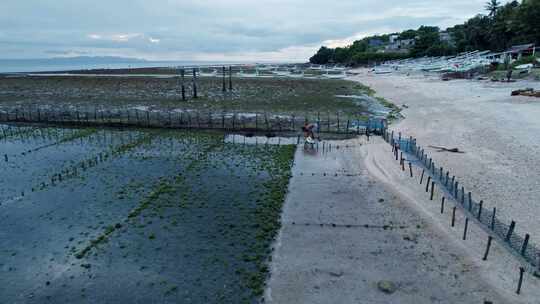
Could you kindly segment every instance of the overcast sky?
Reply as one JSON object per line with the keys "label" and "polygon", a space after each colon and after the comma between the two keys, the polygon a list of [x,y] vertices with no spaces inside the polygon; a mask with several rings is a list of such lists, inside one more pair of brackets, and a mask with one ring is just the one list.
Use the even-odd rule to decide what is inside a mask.
{"label": "overcast sky", "polygon": [[0,58],[35,58],[69,56],[113,56],[134,57],[155,60],[243,60],[248,61],[267,60],[306,61],[321,44],[333,46],[347,44],[356,39],[372,34],[399,31],[424,25],[436,25],[443,28],[462,22],[478,13],[484,13],[485,0],[409,0],[175,0],[0,0]]}

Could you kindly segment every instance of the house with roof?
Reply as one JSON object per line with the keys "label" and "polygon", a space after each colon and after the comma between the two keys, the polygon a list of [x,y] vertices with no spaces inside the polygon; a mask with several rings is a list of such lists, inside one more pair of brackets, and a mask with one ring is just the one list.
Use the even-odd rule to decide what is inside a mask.
{"label": "house with roof", "polygon": [[393,35],[391,36],[390,37],[389,44],[385,47],[385,51],[390,52],[405,53],[407,52],[414,47],[416,40],[414,39],[399,39],[399,35]]}
{"label": "house with roof", "polygon": [[509,57],[510,55],[512,60],[520,60],[522,57],[527,56],[535,56],[536,52],[535,53],[536,49],[535,44],[524,44],[520,45],[516,45],[511,47],[506,53]]}

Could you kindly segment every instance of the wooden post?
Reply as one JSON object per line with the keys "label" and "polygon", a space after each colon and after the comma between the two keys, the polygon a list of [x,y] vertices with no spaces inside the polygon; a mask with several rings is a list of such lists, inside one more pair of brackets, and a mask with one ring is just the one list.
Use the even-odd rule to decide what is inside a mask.
{"label": "wooden post", "polygon": [[425,190],[426,194],[429,190],[429,185],[431,181],[431,176],[428,176],[428,179],[426,185]]}
{"label": "wooden post", "polygon": [[516,221],[511,221],[511,223],[508,230],[507,234],[505,238],[505,241],[509,242],[515,228],[516,223],[514,222]]}
{"label": "wooden post", "polygon": [[225,66],[222,66],[222,92],[226,92],[226,77],[225,79],[226,75]]}
{"label": "wooden post", "polygon": [[420,184],[422,184],[425,172],[425,169],[423,169],[421,175]]}
{"label": "wooden post", "polygon": [[434,195],[434,191],[435,183],[433,180],[431,184],[431,190],[430,199],[432,202]]}
{"label": "wooden post", "polygon": [[452,189],[454,187],[455,181],[455,176],[453,176],[451,181],[451,185],[450,189]]}
{"label": "wooden post", "polygon": [[520,267],[519,270],[520,271],[518,285],[516,292],[516,294],[520,294],[521,292],[522,283],[525,270],[523,267]]}
{"label": "wooden post", "polygon": [[197,90],[196,77],[196,70],[194,67],[192,71],[193,76],[192,80],[193,86],[193,98],[196,99],[198,98]]}
{"label": "wooden post", "polygon": [[477,218],[480,222],[481,220],[481,216],[483,208],[483,201],[482,199],[479,203],[479,208],[477,216]]}
{"label": "wooden post", "polygon": [[464,207],[465,199],[465,193],[463,185],[462,187],[462,192],[461,190],[462,194],[461,199],[461,203]]}
{"label": "wooden post", "polygon": [[521,255],[524,256],[525,256],[530,236],[529,234],[526,234],[522,245],[521,251]]}
{"label": "wooden post", "polygon": [[185,89],[185,85],[184,81],[185,77],[185,70],[183,68],[179,71],[181,72],[181,89],[182,101],[184,101],[186,100]]}
{"label": "wooden post", "polygon": [[485,252],[485,253],[482,260],[486,261],[488,257],[491,245],[492,240],[492,236],[488,236],[488,240],[487,245]]}
{"label": "wooden post", "polygon": [[448,187],[449,175],[449,171],[446,172],[445,187]]}
{"label": "wooden post", "polygon": [[317,134],[321,133],[320,132],[320,112],[317,112]]}
{"label": "wooden post", "polygon": [[455,225],[455,218],[456,212],[456,208],[454,205],[452,212],[451,227],[454,227]]}
{"label": "wooden post", "polygon": [[463,240],[466,240],[467,232],[468,228],[468,224],[469,220],[466,216],[464,229],[463,236]]}
{"label": "wooden post", "polygon": [[472,212],[472,194],[469,190],[468,194],[469,204],[469,211]]}
{"label": "wooden post", "polygon": [[442,183],[443,173],[443,167],[440,167],[440,172],[439,177]]}
{"label": "wooden post", "polygon": [[444,212],[445,201],[445,197],[443,195],[441,202],[441,206],[440,213],[443,214]]}
{"label": "wooden post", "polygon": [[229,91],[232,91],[233,90],[232,77],[232,66],[229,66]]}
{"label": "wooden post", "polygon": [[409,162],[409,166],[410,176],[412,179],[413,175],[412,166],[411,162]]}

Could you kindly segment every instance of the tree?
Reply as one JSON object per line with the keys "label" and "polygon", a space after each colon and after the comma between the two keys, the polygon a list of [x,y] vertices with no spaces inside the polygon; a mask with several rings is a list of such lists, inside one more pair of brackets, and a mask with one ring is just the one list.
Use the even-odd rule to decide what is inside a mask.
{"label": "tree", "polygon": [[424,56],[428,55],[427,50],[432,47],[441,43],[439,35],[439,28],[431,26],[421,26],[417,31],[417,38],[414,46],[411,52],[413,56],[418,57]]}
{"label": "tree", "polygon": [[488,12],[489,12],[489,16],[493,18],[494,17],[496,16],[497,12],[499,9],[501,4],[500,1],[496,0],[492,0],[488,1],[485,7]]}
{"label": "tree", "polygon": [[315,55],[310,58],[310,62],[316,64],[326,64],[332,60],[333,60],[334,53],[334,49],[328,48],[324,46],[322,46]]}

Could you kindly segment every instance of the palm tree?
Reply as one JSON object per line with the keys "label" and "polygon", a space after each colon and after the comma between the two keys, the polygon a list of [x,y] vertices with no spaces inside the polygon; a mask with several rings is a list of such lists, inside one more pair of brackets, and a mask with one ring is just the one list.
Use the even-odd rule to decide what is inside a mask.
{"label": "palm tree", "polygon": [[485,7],[488,12],[489,10],[489,15],[490,17],[494,17],[499,9],[501,5],[500,1],[496,0],[492,0],[488,1]]}

